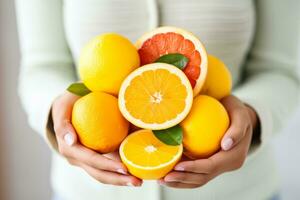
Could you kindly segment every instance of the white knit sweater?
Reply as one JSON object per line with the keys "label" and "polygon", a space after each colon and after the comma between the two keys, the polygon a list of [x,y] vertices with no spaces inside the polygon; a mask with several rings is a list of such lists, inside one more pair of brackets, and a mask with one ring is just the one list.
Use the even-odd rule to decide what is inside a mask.
{"label": "white knit sweater", "polygon": [[[258,0],[254,2],[249,0],[99,0],[17,0],[16,4],[22,55],[20,81],[20,96],[31,126],[44,137],[53,149],[52,184],[55,192],[59,193],[65,200],[97,200],[101,199],[110,200],[160,200],[202,199],[207,200],[213,199],[232,200],[260,200],[269,198],[278,188],[278,182],[270,148],[269,141],[280,128],[297,104],[299,89],[299,74],[297,69],[300,43],[299,0]],[[146,182],[143,187],[139,188],[120,187],[101,184],[90,177],[82,170],[69,165],[64,159],[55,152],[56,142],[48,116],[54,98],[64,91],[70,83],[76,81],[76,64],[81,47],[93,36],[106,32],[116,32],[124,35],[134,41],[146,31],[159,25],[171,25],[185,28],[195,33],[204,43],[209,53],[220,57],[230,69],[233,77],[235,87],[234,94],[253,107],[257,112],[261,122],[261,142],[256,148],[252,146],[252,152],[244,165],[240,170],[221,175],[204,186],[196,189],[173,189],[159,186],[154,182]]]}

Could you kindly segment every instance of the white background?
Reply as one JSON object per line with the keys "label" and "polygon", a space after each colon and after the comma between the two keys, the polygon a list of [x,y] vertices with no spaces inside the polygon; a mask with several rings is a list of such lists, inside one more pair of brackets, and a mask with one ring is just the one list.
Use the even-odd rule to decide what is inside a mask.
{"label": "white background", "polygon": [[[46,145],[39,136],[30,129],[27,124],[25,115],[21,108],[19,100],[16,92],[19,62],[19,56],[16,25],[15,22],[13,0],[0,0],[0,200],[49,200],[51,195],[51,191],[49,183],[50,157],[50,153]],[[279,136],[274,139],[274,149],[282,179],[282,192],[281,190],[282,199],[289,200],[300,199],[300,175],[299,171],[300,165],[300,154],[299,150],[300,136],[299,132],[300,126],[300,109],[294,118],[290,120],[287,127]]]}

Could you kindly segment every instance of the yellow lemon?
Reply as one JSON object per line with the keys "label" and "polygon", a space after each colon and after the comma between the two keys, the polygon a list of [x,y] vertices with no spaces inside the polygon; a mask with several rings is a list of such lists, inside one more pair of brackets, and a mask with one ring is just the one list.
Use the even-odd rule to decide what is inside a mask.
{"label": "yellow lemon", "polygon": [[122,143],[119,150],[121,159],[128,169],[130,173],[137,177],[141,179],[150,180],[158,179],[163,177],[172,170],[176,163],[180,160],[183,150],[182,144],[175,146],[166,145],[156,138],[152,131],[143,129],[135,132],[129,135]]}
{"label": "yellow lemon", "polygon": [[146,129],[157,130],[169,128],[181,122],[187,115],[191,108],[193,99],[193,91],[188,79],[182,71],[173,65],[162,63],[152,63],[138,68],[127,77],[122,84],[119,95],[119,107],[124,117],[134,125]]}
{"label": "yellow lemon", "polygon": [[221,103],[217,100],[211,97],[204,95],[198,95],[194,100],[193,105],[191,111],[187,117],[180,124],[183,129],[183,144],[186,151],[184,153],[191,158],[206,158],[210,156],[214,153],[219,150],[221,140],[224,134],[228,128],[230,121],[227,112]]}
{"label": "yellow lemon", "polygon": [[114,33],[108,33],[96,37],[89,42],[83,49],[80,56],[79,63],[79,74],[81,79],[86,86],[92,91],[101,91],[116,95],[117,95],[121,84],[128,74],[138,67],[139,67],[140,62],[138,53],[135,47],[129,40],[122,36]]}
{"label": "yellow lemon", "polygon": [[109,94],[101,92],[92,92],[87,95],[77,100],[74,105],[72,113],[72,123],[77,132],[80,142],[85,146],[101,153],[106,153],[114,151],[118,148],[120,144],[127,135],[129,127],[129,123],[123,117],[119,110],[118,106],[118,102],[117,98]]}
{"label": "yellow lemon", "polygon": [[201,94],[205,94],[209,96],[211,96],[219,100],[226,96],[230,95],[232,86],[232,80],[230,72],[226,66],[221,60],[214,56],[210,55],[208,55],[208,69],[205,83],[201,92]]}

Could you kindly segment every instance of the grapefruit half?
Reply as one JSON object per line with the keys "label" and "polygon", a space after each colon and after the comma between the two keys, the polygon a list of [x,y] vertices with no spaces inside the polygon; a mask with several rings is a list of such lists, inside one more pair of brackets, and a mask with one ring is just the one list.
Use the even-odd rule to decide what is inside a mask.
{"label": "grapefruit half", "polygon": [[186,66],[183,70],[185,74],[188,78],[193,89],[193,95],[196,96],[201,90],[204,84],[207,72],[207,54],[205,49],[203,45],[198,38],[191,33],[183,29],[175,27],[166,26],[157,28],[143,35],[136,43],[141,62],[141,66],[154,62],[163,55],[177,53],[181,54],[187,57],[189,60]]}

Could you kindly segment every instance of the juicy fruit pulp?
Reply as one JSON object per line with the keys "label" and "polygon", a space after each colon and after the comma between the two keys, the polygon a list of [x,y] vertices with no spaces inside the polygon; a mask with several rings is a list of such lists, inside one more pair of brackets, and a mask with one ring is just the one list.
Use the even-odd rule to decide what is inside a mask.
{"label": "juicy fruit pulp", "polygon": [[194,90],[194,97],[198,94],[202,86],[206,75],[207,59],[206,51],[200,41],[194,36],[190,33],[182,29],[177,28],[173,27],[160,27],[151,32],[147,33],[139,39],[136,45],[137,46],[142,65],[152,63],[162,56],[168,54],[179,53],[187,57],[189,60],[186,67],[183,70],[189,80],[191,85]]}
{"label": "juicy fruit pulp", "polygon": [[77,100],[74,105],[72,113],[72,123],[78,135],[80,142],[85,146],[101,153],[106,153],[110,152],[115,151],[123,140],[127,135],[129,127],[129,123],[124,119],[120,112],[118,107],[117,98],[111,95],[101,92],[92,92],[87,95]]}
{"label": "juicy fruit pulp", "polygon": [[208,68],[207,75],[201,94],[205,94],[209,96],[211,96],[219,100],[229,95],[230,95],[232,86],[232,80],[230,72],[226,66],[221,60],[214,56],[210,55],[208,55]]}
{"label": "juicy fruit pulp", "polygon": [[181,157],[183,149],[182,145],[174,146],[167,145],[163,143],[155,137],[151,130],[139,130],[129,135],[122,143],[120,147],[120,156],[123,162],[127,167],[130,173],[141,179],[158,179],[164,177],[167,173],[173,169],[174,165],[178,162]]}
{"label": "juicy fruit pulp", "polygon": [[119,89],[122,82],[128,74],[138,67],[140,63],[138,53],[136,49],[132,43],[127,39],[117,34],[113,33],[108,33],[96,37],[87,44],[82,50],[79,62],[79,74],[81,79],[86,86],[92,91],[101,91],[116,95],[118,94]]}
{"label": "juicy fruit pulp", "polygon": [[193,95],[192,89],[187,78],[182,71],[172,65],[161,63],[154,63],[139,68],[129,75],[124,81],[121,87],[119,95],[119,106],[122,113],[126,119],[135,125],[142,128],[154,130],[165,129],[174,126],[184,119],[184,118],[188,113],[192,105]]}
{"label": "juicy fruit pulp", "polygon": [[220,102],[213,98],[205,95],[198,95],[194,100],[193,105],[191,111],[187,117],[180,124],[183,129],[183,144],[186,151],[184,153],[191,158],[206,158],[210,156],[214,153],[220,149],[220,143],[222,138],[229,126],[229,117],[226,110]]}
{"label": "juicy fruit pulp", "polygon": [[186,39],[181,35],[176,33],[168,32],[170,33],[161,33],[154,36],[146,41],[143,45],[138,51],[141,59],[141,64],[143,65],[155,62],[155,60],[163,55],[171,53],[179,53],[187,57],[190,61],[184,69],[184,71],[188,78],[193,88],[194,87],[198,78],[200,74],[200,68],[199,68],[201,61],[200,53],[196,50],[194,44],[190,40]]}

